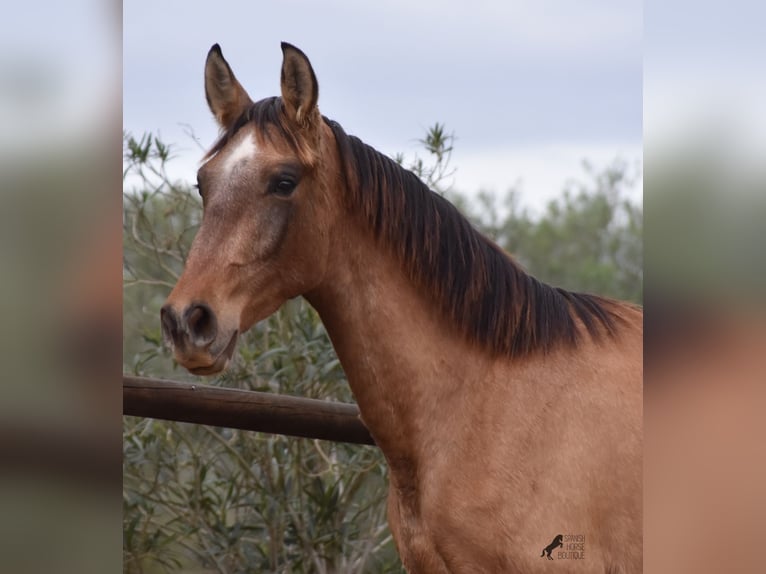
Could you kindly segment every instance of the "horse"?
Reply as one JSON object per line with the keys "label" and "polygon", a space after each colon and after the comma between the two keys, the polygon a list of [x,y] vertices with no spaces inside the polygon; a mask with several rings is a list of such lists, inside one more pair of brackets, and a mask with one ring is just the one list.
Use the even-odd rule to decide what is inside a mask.
{"label": "horse", "polygon": [[235,351],[238,336],[277,310],[288,299],[303,296],[318,313],[336,351],[358,405],[361,418],[385,456],[389,472],[388,522],[402,562],[409,574],[532,572],[541,567],[537,552],[555,530],[585,535],[589,547],[586,559],[570,562],[568,572],[640,572],[642,563],[642,310],[631,304],[550,286],[529,275],[502,249],[475,230],[450,202],[430,190],[419,178],[318,112],[318,80],[308,57],[296,47],[283,42],[279,95],[253,102],[235,76],[217,43],[207,54],[204,77],[206,101],[222,132],[204,158],[196,176],[204,213],[180,277],[160,312],[162,329],[177,362],[198,376],[222,372]]}

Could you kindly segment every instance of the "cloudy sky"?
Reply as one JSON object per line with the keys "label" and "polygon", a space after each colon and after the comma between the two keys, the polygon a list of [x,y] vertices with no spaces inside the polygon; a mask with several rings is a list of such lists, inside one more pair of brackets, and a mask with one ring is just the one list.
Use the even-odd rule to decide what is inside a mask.
{"label": "cloudy sky", "polygon": [[370,3],[347,0],[263,2],[205,2],[132,0],[123,4],[123,128],[136,135],[151,130],[176,147],[175,174],[192,178],[202,151],[187,133],[190,126],[203,147],[211,144],[218,133],[205,102],[202,81],[205,56],[212,43],[220,43],[225,57],[253,99],[279,94],[280,40],[293,43],[309,55],[320,82],[320,111],[389,156],[401,151],[411,156],[420,150],[416,141],[433,122],[443,122],[456,137],[453,159],[455,188],[470,194],[482,189],[501,193],[521,179],[524,200],[534,208],[559,192],[566,179],[582,175],[580,163],[584,158],[601,167],[617,156],[633,161],[642,159],[642,3],[635,0],[528,1],[524,2],[401,0]]}

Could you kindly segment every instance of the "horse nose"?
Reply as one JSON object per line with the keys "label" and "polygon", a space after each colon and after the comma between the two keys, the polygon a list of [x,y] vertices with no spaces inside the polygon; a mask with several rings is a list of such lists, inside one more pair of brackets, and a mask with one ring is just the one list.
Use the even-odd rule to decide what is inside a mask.
{"label": "horse nose", "polygon": [[209,345],[215,340],[217,333],[217,323],[214,312],[205,303],[192,303],[179,315],[170,304],[165,304],[161,309],[161,324],[164,339],[178,348],[184,348],[187,336],[188,341],[194,347],[205,347]]}
{"label": "horse nose", "polygon": [[182,330],[179,324],[179,319],[173,307],[169,304],[165,304],[161,309],[160,314],[163,339],[169,344],[179,347],[182,343],[180,339],[180,334]]}
{"label": "horse nose", "polygon": [[196,303],[189,306],[184,313],[184,317],[186,324],[186,329],[190,337],[193,344],[198,347],[203,347],[209,345],[215,340],[217,333],[217,323],[214,312],[208,306],[203,303]]}

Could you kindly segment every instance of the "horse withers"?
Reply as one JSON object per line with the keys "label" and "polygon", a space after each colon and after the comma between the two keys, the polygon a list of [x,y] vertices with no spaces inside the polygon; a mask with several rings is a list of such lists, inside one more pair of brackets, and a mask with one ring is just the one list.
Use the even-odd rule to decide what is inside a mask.
{"label": "horse withers", "polygon": [[550,562],[540,559],[540,549],[561,531],[564,543],[553,557],[568,572],[641,572],[642,556],[642,312],[633,305],[549,286],[528,275],[501,249],[477,232],[449,202],[429,190],[417,177],[319,114],[317,78],[308,59],[297,47],[282,44],[281,96],[253,102],[236,78],[217,44],[209,52],[205,68],[205,98],[223,132],[197,173],[204,214],[182,275],[161,311],[163,334],[172,344],[176,360],[194,374],[209,375],[223,371],[235,350],[238,336],[279,308],[286,300],[301,295],[317,310],[333,343],[366,424],[389,464],[388,521],[403,563],[410,573],[535,572]]}

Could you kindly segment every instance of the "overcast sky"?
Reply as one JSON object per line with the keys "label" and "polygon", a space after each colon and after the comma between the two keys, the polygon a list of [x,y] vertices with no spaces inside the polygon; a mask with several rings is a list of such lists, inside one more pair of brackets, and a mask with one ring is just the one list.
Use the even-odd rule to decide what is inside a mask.
{"label": "overcast sky", "polygon": [[468,194],[483,189],[502,193],[520,179],[526,203],[536,207],[559,192],[566,179],[582,175],[580,160],[588,159],[601,167],[617,156],[633,161],[642,159],[642,2],[606,0],[504,2],[477,0],[470,2],[420,0],[376,2],[351,1],[207,2],[133,0],[124,3],[123,86],[124,128],[132,133],[157,132],[177,149],[176,173],[192,178],[202,152],[185,132],[190,125],[203,146],[210,146],[218,132],[205,102],[202,78],[205,57],[212,43],[219,43],[228,62],[253,99],[279,94],[280,41],[292,42],[308,55],[319,79],[321,112],[343,124],[344,128],[386,154],[419,152],[417,141],[434,122],[444,123],[457,137],[453,159],[455,188]]}

